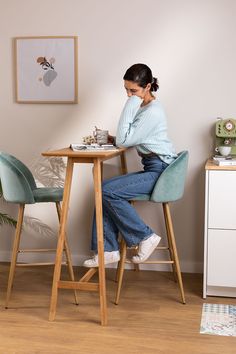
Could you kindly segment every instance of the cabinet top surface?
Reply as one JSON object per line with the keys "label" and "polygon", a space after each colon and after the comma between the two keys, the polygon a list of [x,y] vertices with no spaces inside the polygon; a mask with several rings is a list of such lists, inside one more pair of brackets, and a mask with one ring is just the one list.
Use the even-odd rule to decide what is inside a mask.
{"label": "cabinet top surface", "polygon": [[225,170],[236,171],[236,166],[219,166],[214,163],[212,159],[208,159],[206,162],[205,166],[205,170]]}

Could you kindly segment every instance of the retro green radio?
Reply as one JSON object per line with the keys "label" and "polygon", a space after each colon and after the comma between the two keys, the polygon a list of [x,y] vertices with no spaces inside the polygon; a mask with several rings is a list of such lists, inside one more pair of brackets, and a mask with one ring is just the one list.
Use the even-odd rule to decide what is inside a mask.
{"label": "retro green radio", "polygon": [[231,118],[227,119],[225,119],[219,118],[216,124],[216,132],[215,130],[216,136],[216,149],[220,146],[224,145],[229,146],[231,146],[231,155],[236,155],[236,119]]}

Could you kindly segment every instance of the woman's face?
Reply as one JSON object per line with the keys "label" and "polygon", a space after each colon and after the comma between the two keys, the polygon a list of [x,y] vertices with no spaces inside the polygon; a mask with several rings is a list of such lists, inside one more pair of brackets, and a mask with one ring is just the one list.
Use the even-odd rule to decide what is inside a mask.
{"label": "woman's face", "polygon": [[124,86],[126,90],[128,97],[135,95],[141,98],[141,99],[145,99],[146,95],[150,95],[150,92],[151,84],[148,84],[145,88],[141,87],[136,83],[132,81],[130,81],[124,80]]}

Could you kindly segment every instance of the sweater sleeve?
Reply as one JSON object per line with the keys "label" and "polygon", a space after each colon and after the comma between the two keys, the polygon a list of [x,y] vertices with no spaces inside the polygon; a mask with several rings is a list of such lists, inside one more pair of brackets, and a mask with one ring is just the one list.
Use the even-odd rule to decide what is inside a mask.
{"label": "sweater sleeve", "polygon": [[155,108],[154,110],[152,106],[140,109],[140,105],[142,101],[139,97],[135,96],[131,96],[128,100],[122,112],[118,125],[116,138],[116,142],[117,146],[122,146],[126,147],[137,146],[146,142],[149,141],[155,130],[158,129],[158,121],[157,117],[160,117],[161,112],[158,111],[158,115]]}
{"label": "sweater sleeve", "polygon": [[120,117],[117,129],[116,138],[116,143],[119,147],[120,145],[124,146],[128,145],[124,145],[132,130],[132,126],[134,123],[136,114],[139,109],[142,102],[142,99],[137,96],[133,95],[133,96],[129,97],[124,107]]}

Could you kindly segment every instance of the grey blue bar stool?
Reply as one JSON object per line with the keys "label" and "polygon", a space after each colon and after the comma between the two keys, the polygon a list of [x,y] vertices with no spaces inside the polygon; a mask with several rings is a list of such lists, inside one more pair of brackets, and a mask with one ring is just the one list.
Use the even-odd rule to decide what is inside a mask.
{"label": "grey blue bar stool", "polygon": [[[187,171],[188,159],[188,151],[183,151],[178,154],[178,156],[163,172],[157,181],[151,195],[144,195],[137,197],[131,201],[133,203],[137,201],[148,201],[156,203],[162,203],[164,217],[166,229],[166,232],[168,247],[157,247],[157,250],[160,249],[169,251],[169,260],[148,260],[142,263],[161,264],[171,264],[175,279],[177,278],[180,290],[182,303],[185,304],[185,297],[182,278],[176,244],[169,204],[182,198],[184,192],[184,188]],[[131,263],[126,258],[127,248],[125,242],[122,237],[120,250],[121,252],[121,257],[117,271],[117,289],[115,301],[115,305],[119,303],[119,301],[122,283],[125,263]]]}
{"label": "grey blue bar stool", "polygon": [[[8,308],[9,299],[10,299],[16,265],[43,265],[46,263],[36,263],[28,264],[17,263],[18,254],[22,252],[48,252],[57,251],[54,249],[34,249],[32,250],[20,249],[20,242],[25,205],[29,204],[53,202],[56,206],[57,214],[60,221],[61,209],[60,203],[63,197],[63,188],[55,187],[56,188],[49,187],[51,188],[46,187],[38,188],[31,172],[23,163],[13,156],[4,152],[0,152],[0,177],[4,199],[8,202],[12,203],[19,204],[18,215],[14,241],[7,289],[7,293],[5,307]],[[66,239],[64,246],[64,250],[66,258],[66,262],[71,280],[74,280],[74,274],[72,264],[70,251]],[[75,301],[77,305],[77,296],[75,291]]]}

